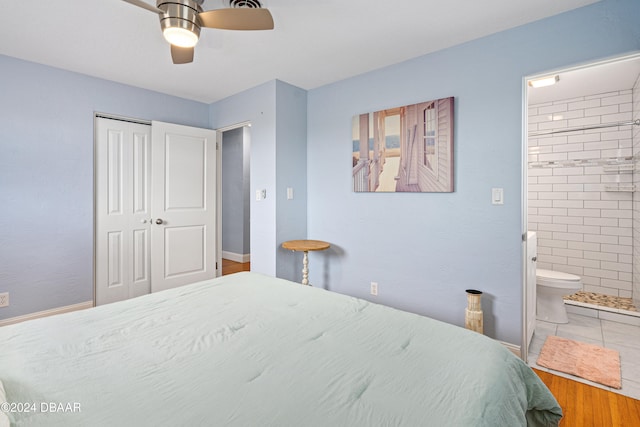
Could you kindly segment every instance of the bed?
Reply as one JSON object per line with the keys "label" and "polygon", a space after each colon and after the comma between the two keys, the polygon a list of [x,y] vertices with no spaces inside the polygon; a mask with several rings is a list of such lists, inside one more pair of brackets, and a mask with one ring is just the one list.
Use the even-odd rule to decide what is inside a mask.
{"label": "bed", "polygon": [[254,273],[244,272],[103,306],[7,326],[0,328],[0,383],[4,388],[7,403],[0,404],[12,426],[279,426],[410,426],[557,426],[562,414],[557,402],[534,372],[504,347],[483,335],[435,320],[336,293]]}

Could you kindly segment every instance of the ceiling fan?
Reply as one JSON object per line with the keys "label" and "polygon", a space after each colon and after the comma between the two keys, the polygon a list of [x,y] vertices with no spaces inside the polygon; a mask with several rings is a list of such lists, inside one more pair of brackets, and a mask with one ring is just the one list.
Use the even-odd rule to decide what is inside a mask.
{"label": "ceiling fan", "polygon": [[228,0],[231,7],[204,11],[201,6],[204,0],[157,0],[155,7],[142,0],[122,0],[126,2],[158,14],[165,39],[171,44],[171,55],[174,64],[183,64],[193,62],[194,48],[198,41],[201,27],[232,30],[270,30],[274,28],[273,18],[268,10],[261,7],[259,0]]}

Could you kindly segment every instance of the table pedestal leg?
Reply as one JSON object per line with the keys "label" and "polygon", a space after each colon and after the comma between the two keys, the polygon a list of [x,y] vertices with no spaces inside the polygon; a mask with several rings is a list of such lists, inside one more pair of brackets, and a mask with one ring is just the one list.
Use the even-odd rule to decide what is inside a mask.
{"label": "table pedestal leg", "polygon": [[308,266],[308,251],[304,251],[303,260],[303,267],[302,271],[303,275],[302,284],[305,285],[309,285],[308,274],[309,273]]}

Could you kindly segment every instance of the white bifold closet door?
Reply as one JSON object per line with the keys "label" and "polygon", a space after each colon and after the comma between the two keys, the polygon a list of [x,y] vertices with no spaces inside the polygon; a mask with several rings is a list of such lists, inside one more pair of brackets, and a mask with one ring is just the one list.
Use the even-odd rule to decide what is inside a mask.
{"label": "white bifold closet door", "polygon": [[96,193],[95,198],[96,242],[96,305],[113,302],[194,282],[216,277],[216,131],[189,127],[153,121],[151,126],[98,117],[96,121]]}

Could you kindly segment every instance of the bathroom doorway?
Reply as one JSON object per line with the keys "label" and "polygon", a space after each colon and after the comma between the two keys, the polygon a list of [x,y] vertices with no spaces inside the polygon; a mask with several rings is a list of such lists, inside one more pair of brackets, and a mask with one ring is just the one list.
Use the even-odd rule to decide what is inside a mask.
{"label": "bathroom doorway", "polygon": [[[634,316],[640,301],[640,276],[634,272],[633,260],[640,255],[640,248],[634,245],[634,233],[640,237],[640,221],[636,226],[633,219],[640,220],[640,192],[637,196],[635,189],[640,183],[640,171],[635,171],[640,152],[640,52],[620,57],[528,76],[523,81],[524,108],[523,155],[523,234],[534,230],[537,234],[537,268],[564,272],[581,276],[584,292],[564,300],[569,312],[605,317],[625,315]],[[531,343],[527,338],[526,326],[533,314],[525,309],[523,316],[523,355],[525,359]],[[528,307],[527,284],[524,278],[523,307]],[[525,252],[523,277],[527,278],[527,267],[530,256]],[[531,85],[546,78],[548,85],[539,87]],[[640,315],[630,321],[640,325]]]}
{"label": "bathroom doorway", "polygon": [[[547,336],[554,335],[617,350],[621,356],[622,389],[614,391],[640,399],[640,378],[637,362],[640,358],[640,267],[633,263],[640,257],[640,145],[640,52],[569,68],[555,70],[526,77],[523,83],[524,110],[523,143],[523,234],[534,230],[538,242],[535,252],[523,249],[523,277],[536,268],[579,275],[584,286],[581,292],[563,297],[569,318],[569,324],[558,324],[537,320],[531,342],[527,338],[526,324],[536,313],[523,309],[523,337],[522,356],[531,366],[545,370],[536,364],[537,357]],[[527,280],[523,279],[523,308],[531,302]],[[549,85],[535,88],[529,83],[547,77]],[[536,254],[536,261],[531,263],[532,253]]]}

